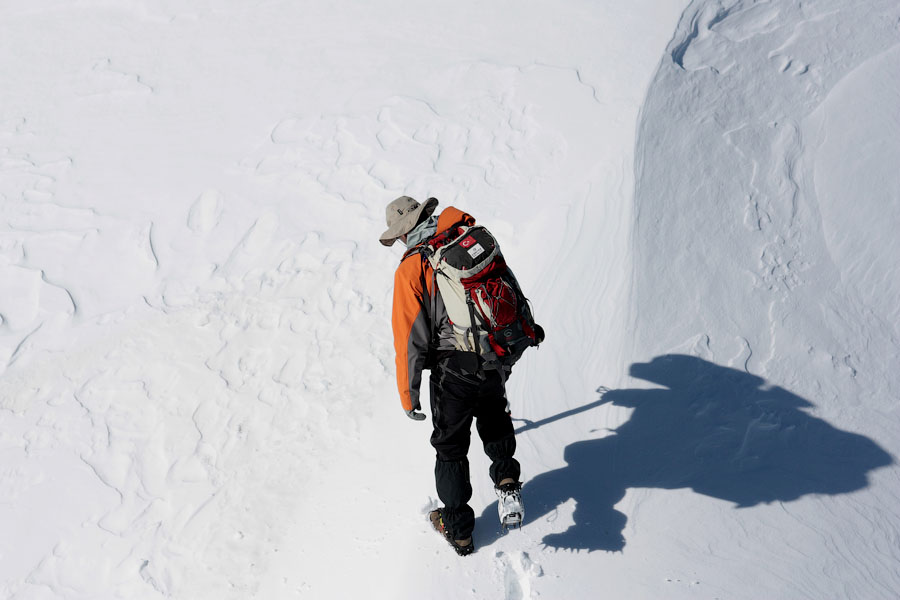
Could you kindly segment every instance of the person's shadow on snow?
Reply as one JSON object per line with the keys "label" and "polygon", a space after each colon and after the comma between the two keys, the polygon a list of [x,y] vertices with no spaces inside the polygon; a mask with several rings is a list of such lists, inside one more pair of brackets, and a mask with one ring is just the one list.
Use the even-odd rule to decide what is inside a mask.
{"label": "person's shadow on snow", "polygon": [[[627,517],[613,508],[630,488],[691,489],[701,494],[733,502],[739,508],[776,501],[791,501],[808,494],[842,494],[867,487],[869,470],[892,464],[893,458],[869,438],[835,428],[801,410],[814,404],[746,372],[723,367],[689,355],[665,355],[646,363],[632,364],[630,375],[662,386],[666,389],[624,389],[605,392],[602,401],[634,409],[630,419],[607,437],[571,443],[564,451],[566,466],[537,476],[523,485],[527,524],[544,518],[567,500],[575,499],[574,524],[565,531],[545,536],[543,541],[547,546],[563,549],[619,551],[625,547],[623,532]],[[476,542],[485,547],[498,537],[496,503],[492,503],[476,521]]]}

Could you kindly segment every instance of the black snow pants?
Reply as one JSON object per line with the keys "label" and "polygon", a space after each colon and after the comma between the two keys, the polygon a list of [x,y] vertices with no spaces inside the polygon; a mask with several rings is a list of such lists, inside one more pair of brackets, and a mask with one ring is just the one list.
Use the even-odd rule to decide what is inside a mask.
{"label": "black snow pants", "polygon": [[464,373],[456,357],[450,356],[439,361],[432,371],[430,381],[432,419],[434,429],[430,441],[436,452],[435,474],[437,493],[444,505],[443,512],[444,525],[455,539],[466,539],[471,536],[474,528],[474,511],[468,504],[472,494],[467,456],[471,437],[471,426],[473,417],[486,454],[492,462],[488,473],[495,485],[507,477],[519,481],[520,465],[513,457],[516,446],[514,430],[510,416],[506,411],[507,404],[504,379],[497,371],[485,370],[481,375]]}

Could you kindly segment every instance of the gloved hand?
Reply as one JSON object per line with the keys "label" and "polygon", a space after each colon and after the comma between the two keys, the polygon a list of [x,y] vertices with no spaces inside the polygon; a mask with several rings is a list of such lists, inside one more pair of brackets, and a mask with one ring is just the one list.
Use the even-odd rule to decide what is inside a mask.
{"label": "gloved hand", "polygon": [[422,421],[426,419],[426,416],[420,412],[416,412],[416,409],[410,409],[412,410],[405,411],[408,417],[416,421]]}

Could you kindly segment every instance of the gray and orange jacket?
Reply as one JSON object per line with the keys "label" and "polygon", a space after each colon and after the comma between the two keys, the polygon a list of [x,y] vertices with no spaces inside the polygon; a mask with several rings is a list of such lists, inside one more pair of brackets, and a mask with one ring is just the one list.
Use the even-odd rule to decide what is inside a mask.
{"label": "gray and orange jacket", "polygon": [[[443,351],[454,351],[456,347],[452,343],[452,332],[441,331],[450,328],[443,302],[434,287],[433,269],[421,254],[412,249],[405,254],[395,273],[392,320],[396,358],[397,381],[403,409],[407,411],[420,408],[419,395],[422,373],[428,361]],[[473,226],[476,219],[454,207],[446,207],[439,216],[436,234],[440,234],[458,224]],[[431,325],[437,321],[437,336]]]}

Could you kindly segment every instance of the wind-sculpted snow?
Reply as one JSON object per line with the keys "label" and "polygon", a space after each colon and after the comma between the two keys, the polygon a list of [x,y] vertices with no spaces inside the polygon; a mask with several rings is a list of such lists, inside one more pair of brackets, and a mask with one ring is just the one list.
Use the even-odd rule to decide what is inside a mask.
{"label": "wind-sculpted snow", "polygon": [[[65,513],[83,529],[52,541],[52,555],[38,556],[45,525],[36,535],[15,525],[13,539],[31,539],[30,550],[17,554],[16,564],[38,563],[28,574],[27,584],[70,593],[75,597],[99,597],[111,592],[128,596],[137,576],[163,596],[199,584],[211,594],[250,593],[261,573],[244,561],[262,561],[269,541],[282,537],[269,519],[289,517],[291,505],[321,468],[322,460],[369,410],[348,404],[372,373],[384,370],[371,349],[356,358],[342,338],[369,325],[349,326],[370,309],[360,296],[351,295],[349,255],[339,248],[326,248],[312,235],[301,244],[285,249],[276,263],[232,287],[219,275],[220,291],[206,291],[202,297],[166,294],[164,306],[136,308],[124,328],[121,321],[102,328],[75,353],[53,361],[33,357],[29,367],[9,372],[0,387],[5,408],[19,407],[21,418],[4,412],[4,425],[27,422],[21,434],[26,443],[7,457],[11,469],[27,469],[36,479],[10,480],[13,506],[24,506],[50,492],[65,496],[72,487],[94,502],[68,504]],[[231,276],[239,263],[246,270],[255,252],[263,252],[267,243],[258,222],[225,264]],[[78,556],[90,556],[101,546],[110,568],[97,574],[73,561]],[[60,482],[46,479],[63,465],[71,472]],[[343,283],[349,303],[329,297]],[[335,361],[336,351],[354,362]],[[29,384],[41,387],[26,395]],[[253,285],[251,295],[239,290]],[[336,330],[336,321],[349,327]]]}
{"label": "wind-sculpted snow", "polygon": [[[436,6],[420,13],[393,6],[317,7],[287,3],[84,3],[68,6],[44,2],[3,9],[0,33],[0,336],[0,596],[21,600],[118,598],[459,597],[454,587],[433,576],[443,570],[482,597],[532,598],[544,580],[539,549],[498,542],[462,566],[415,517],[433,488],[426,427],[410,427],[395,395],[389,321],[392,273],[400,254],[377,245],[386,202],[397,195],[432,196],[471,212],[498,235],[556,339],[562,349],[564,333],[602,322],[608,344],[578,343],[585,361],[615,374],[623,306],[607,312],[611,296],[624,300],[628,250],[620,241],[630,222],[631,152],[638,103],[676,17],[677,6],[661,12],[650,0],[580,15],[520,6],[514,25],[504,7]],[[522,412],[539,406],[554,381],[528,369],[526,360],[510,387]],[[554,268],[556,262],[578,263],[598,251],[612,258],[590,282]],[[579,301],[590,317],[550,308],[585,284],[599,292]],[[618,19],[656,41],[636,49]],[[554,350],[561,373],[582,370],[582,363]],[[494,494],[482,476],[476,502],[487,505]],[[613,78],[608,78],[607,55],[619,56]],[[536,285],[541,272],[559,280]],[[666,22],[643,19],[651,9]]]}

